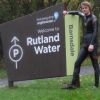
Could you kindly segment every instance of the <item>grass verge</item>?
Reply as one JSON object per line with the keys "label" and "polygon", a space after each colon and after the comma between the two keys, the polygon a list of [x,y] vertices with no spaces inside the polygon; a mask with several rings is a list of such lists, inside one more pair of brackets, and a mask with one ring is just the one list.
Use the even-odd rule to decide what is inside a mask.
{"label": "grass verge", "polygon": [[93,88],[94,78],[94,76],[92,75],[83,75],[85,76],[81,76],[81,88],[74,90],[65,90],[61,89],[62,87],[62,83],[66,82],[69,83],[72,77],[71,76],[59,78],[46,79],[38,80],[28,81],[25,83],[20,83],[16,85],[16,88],[10,88],[6,87],[0,88],[0,100],[100,100],[100,88],[96,89],[97,88]]}

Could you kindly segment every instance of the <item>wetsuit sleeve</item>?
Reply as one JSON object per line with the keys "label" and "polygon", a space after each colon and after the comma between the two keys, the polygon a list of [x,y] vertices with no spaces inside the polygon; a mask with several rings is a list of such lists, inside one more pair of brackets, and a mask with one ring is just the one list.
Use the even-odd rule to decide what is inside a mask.
{"label": "wetsuit sleeve", "polygon": [[92,45],[94,45],[97,38],[98,29],[98,25],[97,18],[95,16],[93,19],[93,34],[91,42]]}
{"label": "wetsuit sleeve", "polygon": [[68,11],[68,14],[77,15],[82,16],[80,17],[84,17],[84,14],[82,12],[78,11]]}

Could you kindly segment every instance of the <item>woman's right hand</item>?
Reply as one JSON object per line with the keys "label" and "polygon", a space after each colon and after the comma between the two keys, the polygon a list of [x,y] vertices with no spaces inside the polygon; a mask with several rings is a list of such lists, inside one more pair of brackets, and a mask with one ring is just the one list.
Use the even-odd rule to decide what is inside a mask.
{"label": "woman's right hand", "polygon": [[88,48],[88,51],[91,52],[94,50],[94,45],[92,45],[90,44]]}

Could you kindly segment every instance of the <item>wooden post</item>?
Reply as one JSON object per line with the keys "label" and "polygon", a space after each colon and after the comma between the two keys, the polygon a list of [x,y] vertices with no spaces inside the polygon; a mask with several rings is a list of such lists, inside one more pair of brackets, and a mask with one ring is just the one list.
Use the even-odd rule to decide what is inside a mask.
{"label": "wooden post", "polygon": [[14,86],[14,81],[8,81],[9,88],[15,87]]}

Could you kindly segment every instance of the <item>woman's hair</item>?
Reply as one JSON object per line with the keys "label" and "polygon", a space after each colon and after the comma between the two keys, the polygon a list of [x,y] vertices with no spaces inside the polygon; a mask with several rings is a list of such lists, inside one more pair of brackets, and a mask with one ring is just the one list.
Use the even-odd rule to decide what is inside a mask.
{"label": "woman's hair", "polygon": [[82,7],[82,5],[90,7],[89,8],[90,12],[92,12],[92,6],[90,2],[86,1],[82,2],[80,6]]}

